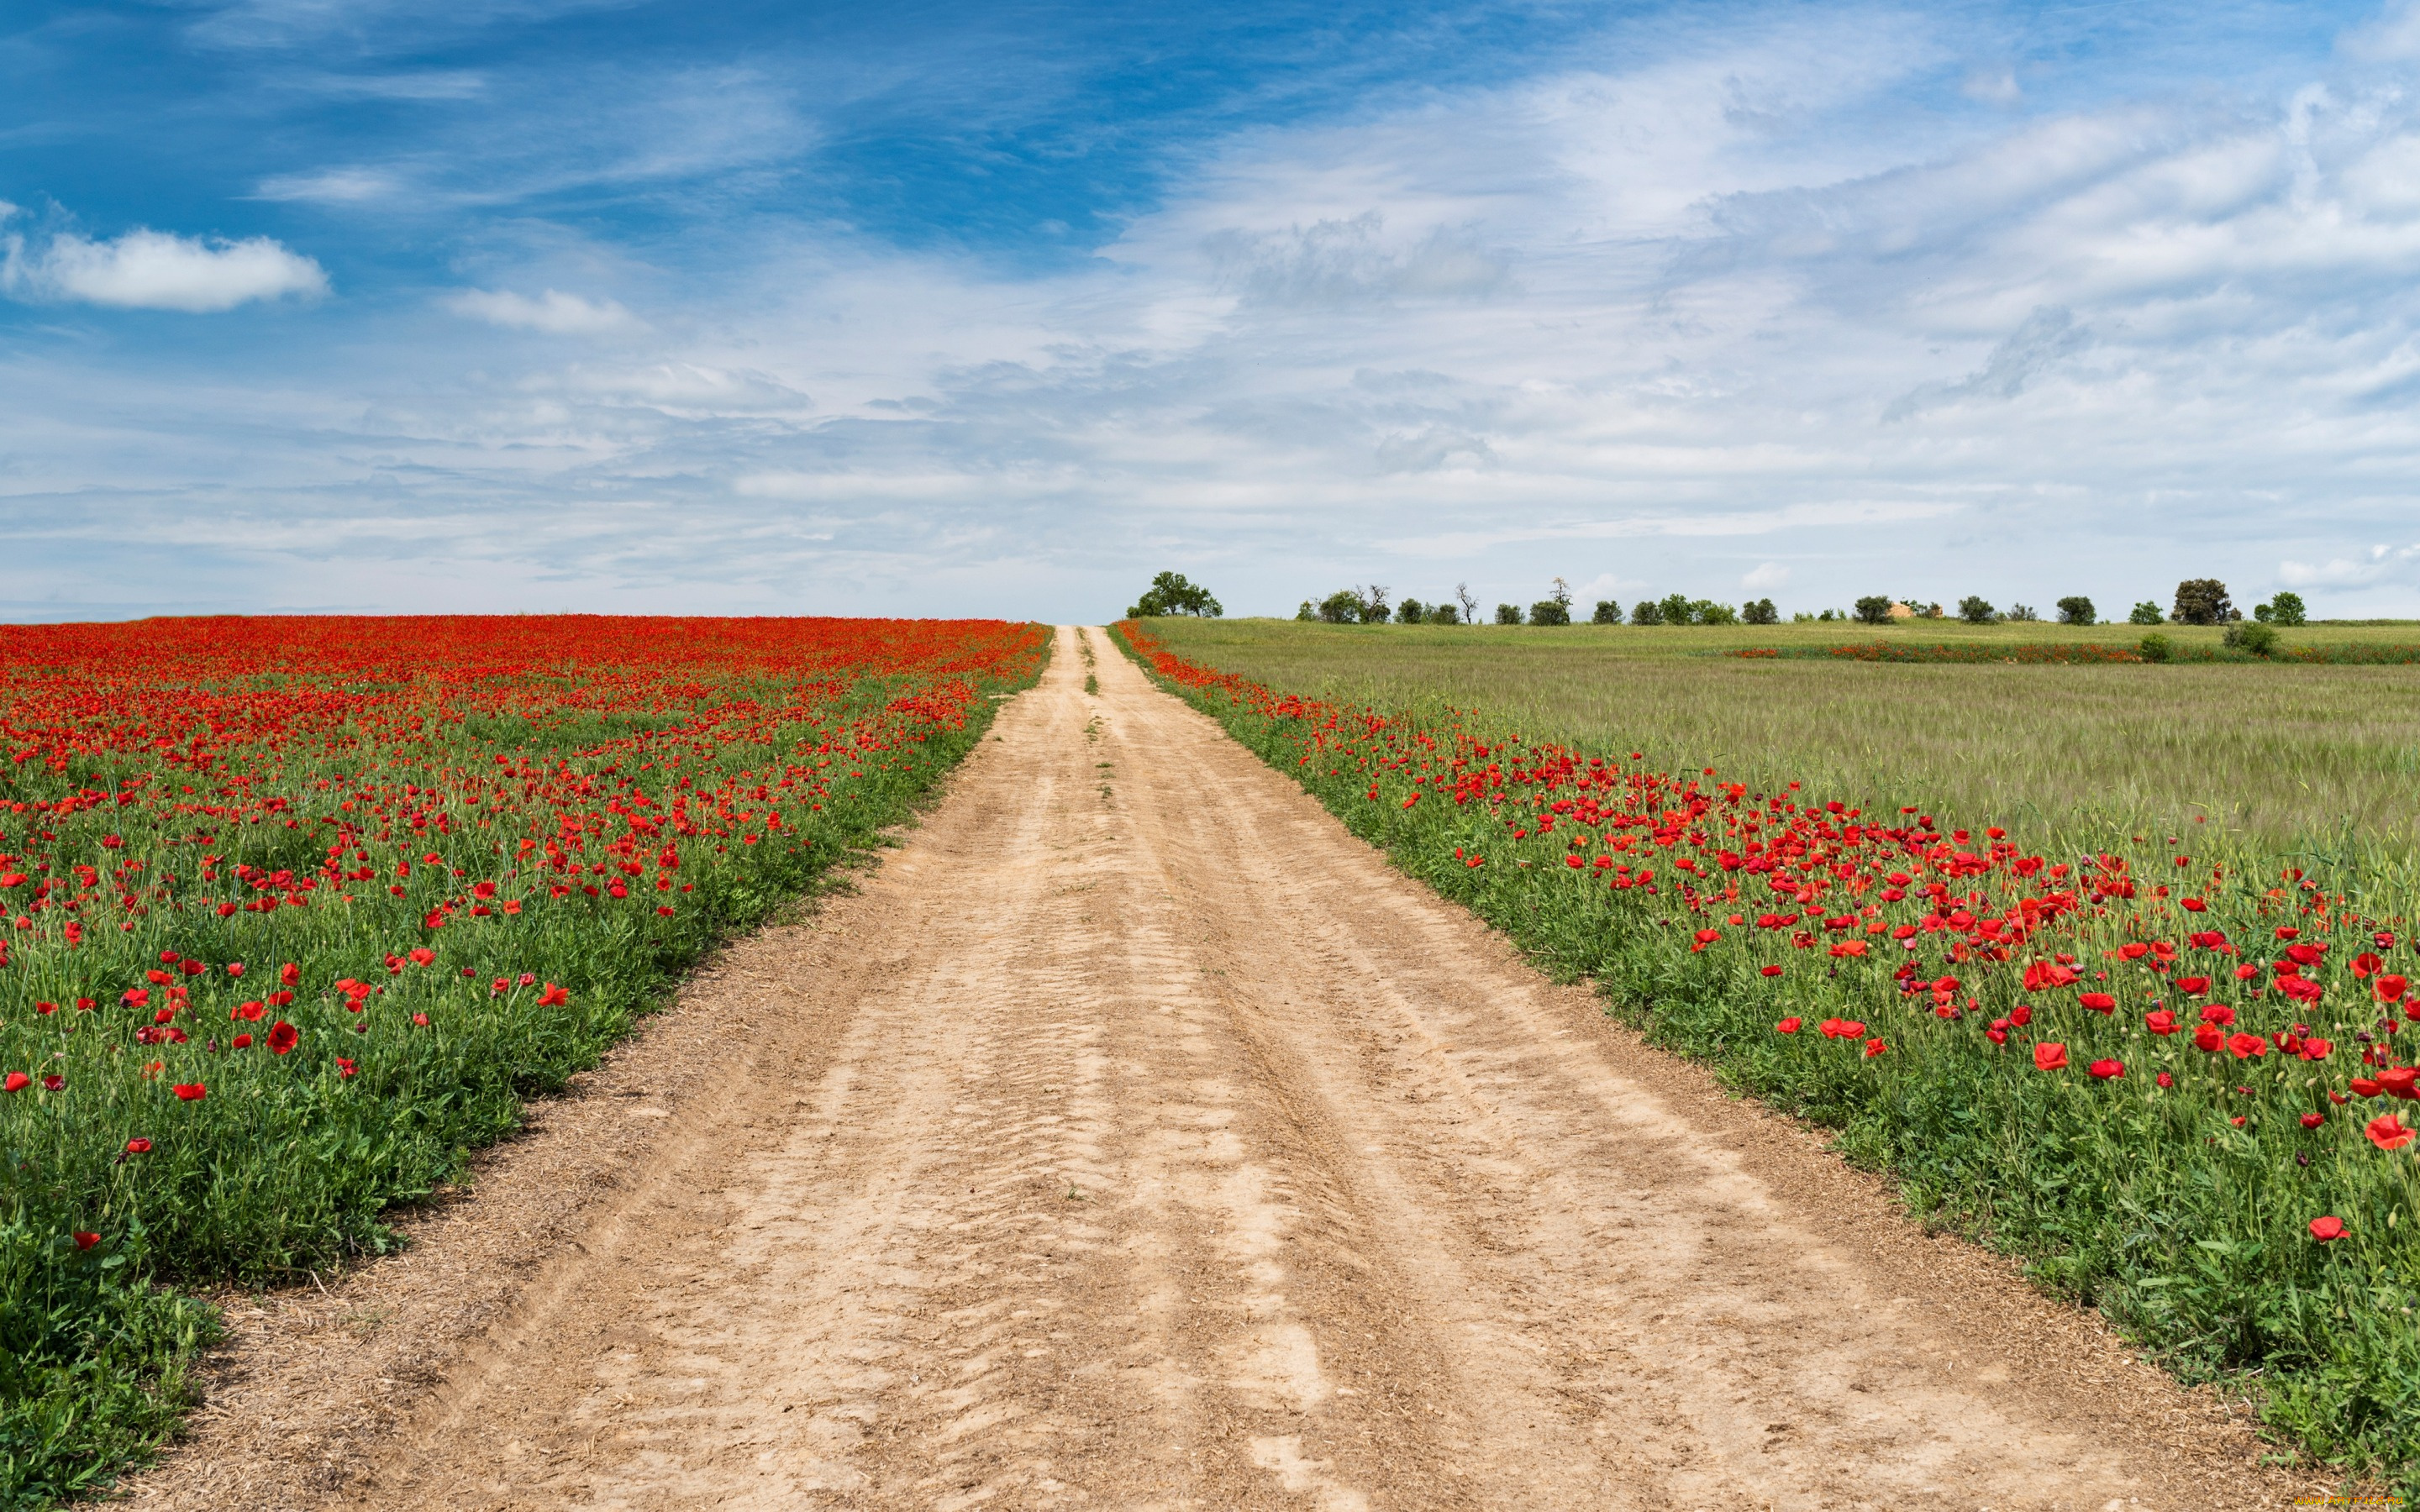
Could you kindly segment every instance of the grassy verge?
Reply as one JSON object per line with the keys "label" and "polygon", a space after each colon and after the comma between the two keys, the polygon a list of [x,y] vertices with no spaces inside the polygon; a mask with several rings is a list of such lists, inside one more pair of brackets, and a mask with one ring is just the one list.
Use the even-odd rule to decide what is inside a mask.
{"label": "grassy verge", "polygon": [[2413,1134],[2409,920],[2420,882],[2409,863],[2280,856],[2219,836],[2085,848],[2051,826],[1988,825],[1786,780],[1740,780],[1713,763],[1650,764],[1626,741],[1577,747],[1523,734],[1499,715],[1457,713],[1431,695],[1383,705],[1284,692],[1158,645],[1158,625],[1121,627],[1121,640],[1150,671],[1316,796],[1400,866],[1504,930],[1556,975],[1595,979],[1612,1011],[1765,1101],[1834,1128],[1851,1157],[1894,1172],[1914,1210],[2027,1259],[2040,1283],[2103,1312],[2189,1380],[2218,1380],[2251,1396],[2279,1433],[2348,1475],[2420,1486],[2420,1138]]}
{"label": "grassy verge", "polygon": [[587,1066],[715,942],[752,926],[909,814],[986,729],[998,699],[1038,676],[1047,640],[1035,626],[829,622],[257,621],[11,630],[4,727],[15,758],[0,779],[0,894],[13,918],[0,969],[0,1505],[36,1505],[98,1489],[169,1435],[188,1399],[187,1364],[214,1324],[178,1288],[221,1281],[262,1285],[386,1250],[387,1212],[454,1177],[468,1151],[514,1127],[523,1102]]}

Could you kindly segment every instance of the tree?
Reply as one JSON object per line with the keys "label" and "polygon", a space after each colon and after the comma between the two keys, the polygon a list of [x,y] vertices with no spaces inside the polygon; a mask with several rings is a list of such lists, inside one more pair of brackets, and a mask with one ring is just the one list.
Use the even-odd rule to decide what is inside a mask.
{"label": "tree", "polygon": [[1854,601],[1854,613],[1857,620],[1865,625],[1877,625],[1887,624],[1891,618],[1890,611],[1895,600],[1885,595],[1867,595]]}
{"label": "tree", "polygon": [[1439,603],[1429,607],[1427,617],[1428,623],[1439,625],[1454,625],[1460,622],[1461,618],[1454,605]]}
{"label": "tree", "polygon": [[1631,617],[1631,623],[1636,625],[1656,625],[1662,624],[1662,608],[1656,600],[1639,600],[1634,607]]}
{"label": "tree", "polygon": [[1425,607],[1416,598],[1407,597],[1396,607],[1395,617],[1398,624],[1413,625],[1422,623],[1425,616]]}
{"label": "tree", "polygon": [[2031,607],[2024,604],[2013,604],[2004,616],[2008,621],[2017,623],[2037,623],[2040,617]]}
{"label": "tree", "polygon": [[2138,625],[2150,625],[2164,623],[2164,616],[2157,604],[2148,601],[2143,601],[2136,604],[2129,614],[2129,623]]}
{"label": "tree", "polygon": [[2257,656],[2267,657],[2274,652],[2280,639],[2277,631],[2270,623],[2248,623],[2238,622],[2228,626],[2222,642],[2228,648],[2246,652]]}
{"label": "tree", "polygon": [[1550,597],[1533,604],[1529,612],[1529,623],[1534,625],[1566,625],[1570,624],[1568,601]]}
{"label": "tree", "polygon": [[1500,625],[1519,625],[1523,620],[1522,610],[1515,605],[1499,603],[1497,607],[1495,614],[1495,623]]}
{"label": "tree", "polygon": [[1221,606],[1206,588],[1190,583],[1182,574],[1163,570],[1155,577],[1150,586],[1134,606],[1129,608],[1126,617],[1135,619],[1182,614],[1202,617],[1220,617],[1223,613]]}
{"label": "tree", "polygon": [[1295,619],[1303,622],[1313,622],[1319,618],[1317,608],[1311,599],[1302,600]]}
{"label": "tree", "polygon": [[1361,591],[1361,622],[1365,624],[1384,624],[1390,618],[1388,600],[1390,590],[1386,586],[1373,584]]}
{"label": "tree", "polygon": [[1479,604],[1469,592],[1466,583],[1457,583],[1455,592],[1464,623],[1475,625],[1479,623]]}
{"label": "tree", "polygon": [[1707,600],[1694,600],[1690,602],[1688,623],[1706,625],[1726,625],[1737,623],[1738,616],[1734,607]]}
{"label": "tree", "polygon": [[1959,617],[1964,622],[1971,625],[1986,625],[1993,622],[1998,613],[1992,604],[1978,595],[1967,595],[1960,600],[1958,607]]}
{"label": "tree", "polygon": [[1742,607],[1741,617],[1745,624],[1762,625],[1778,624],[1779,620],[1777,609],[1771,599],[1768,597],[1749,602]]}
{"label": "tree", "polygon": [[1322,621],[1331,624],[1355,624],[1360,621],[1363,605],[1362,596],[1353,589],[1342,589],[1328,595],[1317,605],[1317,614]]}
{"label": "tree", "polygon": [[2222,581],[2211,579],[2181,580],[2177,588],[2172,616],[2179,624],[2212,626],[2239,617],[2232,609],[2226,586]]}
{"label": "tree", "polygon": [[1675,593],[1666,596],[1660,603],[1663,624],[1669,625],[1684,625],[1694,623],[1692,609],[1694,602],[1683,594]]}
{"label": "tree", "polygon": [[2096,623],[2096,609],[2090,597],[2076,595],[2060,598],[2056,603],[2060,623],[2076,625],[2090,625]]}
{"label": "tree", "polygon": [[1596,601],[1591,617],[1591,623],[1598,625],[1619,625],[1622,623],[1623,615],[1620,604],[1612,599]]}
{"label": "tree", "polygon": [[2270,622],[2280,626],[2295,627],[2306,625],[2307,609],[2300,595],[2290,591],[2281,591],[2272,598]]}
{"label": "tree", "polygon": [[1571,591],[1564,579],[1559,576],[1552,579],[1553,588],[1549,597],[1567,610],[1574,599]]}

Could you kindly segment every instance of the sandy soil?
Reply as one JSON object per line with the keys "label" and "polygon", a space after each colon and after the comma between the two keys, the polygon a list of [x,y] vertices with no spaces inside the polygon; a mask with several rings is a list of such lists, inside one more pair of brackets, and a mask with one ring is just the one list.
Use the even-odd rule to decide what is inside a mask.
{"label": "sandy soil", "polygon": [[1065,631],[1044,686],[1013,701],[941,805],[856,895],[742,945],[484,1170],[474,1192],[421,1220],[412,1250],[330,1288],[244,1304],[194,1442],[129,1489],[149,1505],[421,1508],[1205,1507],[2274,1507],[2300,1489],[2225,1411],[2136,1362],[2093,1320],[2032,1294],[2004,1263],[1915,1227],[1799,1126],[1727,1098],[1702,1072],[1638,1045],[1580,990],[1548,984],[1475,921],[1390,870],[1301,793],[1093,640]]}

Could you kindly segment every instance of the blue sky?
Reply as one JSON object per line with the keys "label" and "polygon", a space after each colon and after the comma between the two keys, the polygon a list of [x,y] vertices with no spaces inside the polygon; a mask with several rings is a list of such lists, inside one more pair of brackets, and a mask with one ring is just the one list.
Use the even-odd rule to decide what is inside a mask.
{"label": "blue sky", "polygon": [[1873,591],[2046,606],[2075,592],[2117,611],[2189,576],[2221,576],[2243,604],[2292,586],[2324,614],[2420,614],[2420,21],[2408,8],[2313,5],[675,6],[590,0],[171,0],[118,7],[15,6],[0,21],[0,618],[283,609],[974,613],[1098,620],[1165,566],[1210,583],[1234,612],[1279,612],[1349,582],[1528,602],[1560,574],[1587,599],[1685,594],[1816,609]]}

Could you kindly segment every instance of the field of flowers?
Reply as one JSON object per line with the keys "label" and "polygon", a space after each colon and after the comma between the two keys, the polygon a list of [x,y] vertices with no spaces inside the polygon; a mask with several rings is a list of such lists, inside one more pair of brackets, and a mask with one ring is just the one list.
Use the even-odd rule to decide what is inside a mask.
{"label": "field of flowers", "polygon": [[583,1068],[717,938],[757,921],[899,820],[980,736],[1000,696],[1037,677],[1048,642],[1040,627],[989,622],[566,618],[227,619],[0,628],[0,1504],[35,1504],[96,1485],[174,1426],[193,1350],[212,1332],[209,1311],[177,1288],[287,1278],[390,1244],[382,1214],[449,1180],[469,1149],[512,1128],[521,1101]]}
{"label": "field of flowers", "polygon": [[[1119,635],[1147,669],[1317,796],[1404,868],[1503,929],[1559,976],[1594,979],[1613,1011],[1766,1101],[1834,1127],[1851,1157],[1893,1170],[1917,1211],[2026,1258],[2040,1281],[2105,1313],[2190,1379],[2217,1379],[2252,1396],[2277,1430],[2320,1459],[2420,1491],[2420,1002],[2409,922],[2420,892],[2408,864],[2350,853],[2295,853],[2208,827],[2077,847],[2076,827],[1860,802],[1786,779],[1743,783],[1711,764],[1670,767],[1634,748],[1583,748],[1522,735],[1503,717],[1457,711],[1434,699],[1372,703],[1285,692],[1169,650],[1151,625],[1125,624]],[[1932,683],[1930,718],[1959,714]],[[1977,1298],[1977,1326],[1990,1327],[1992,1299]]]}

